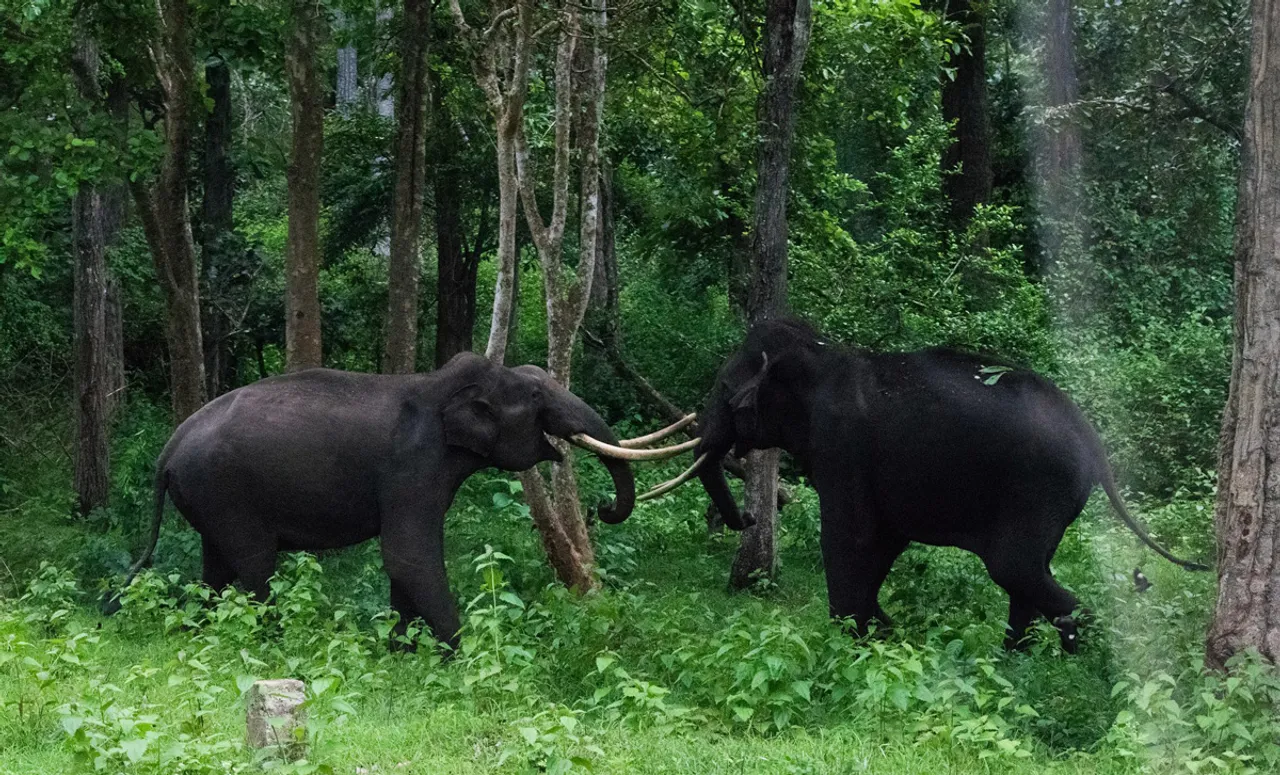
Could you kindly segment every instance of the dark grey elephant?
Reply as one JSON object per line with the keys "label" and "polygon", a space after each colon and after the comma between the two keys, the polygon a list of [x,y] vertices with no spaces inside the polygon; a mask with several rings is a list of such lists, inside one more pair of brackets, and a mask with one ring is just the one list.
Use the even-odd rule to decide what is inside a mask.
{"label": "dark grey elephant", "polygon": [[[445,514],[464,479],[486,466],[516,472],[562,457],[546,436],[595,442],[606,452],[624,453],[602,417],[537,367],[506,368],[465,352],[430,374],[393,376],[314,369],[266,379],[219,396],[181,424],[163,450],[156,467],[154,520],[146,553],[131,570],[127,584],[148,561],[157,541],[166,494],[202,537],[204,582],[217,589],[236,581],[264,600],[279,550],[321,550],[349,546],[380,535],[382,558],[391,582],[391,602],[404,623],[420,615],[438,638],[456,646],[460,619],[446,579],[443,548]],[[634,480],[628,464],[617,457],[602,457],[616,489],[616,501],[598,511],[602,521],[615,524],[628,518],[635,504]]]}
{"label": "dark grey elephant", "polygon": [[1119,496],[1101,441],[1078,407],[1048,379],[989,357],[939,348],[907,353],[875,353],[827,344],[802,322],[778,319],[753,326],[743,346],[723,365],[700,422],[699,462],[693,468],[728,525],[739,526],[751,519],[740,514],[718,461],[728,452],[779,447],[793,455],[820,496],[821,544],[832,616],[851,619],[860,631],[871,618],[885,619],[877,594],[894,561],[911,541],[962,548],[980,555],[993,579],[1010,594],[1008,647],[1018,646],[1036,611],[1056,623],[1066,651],[1076,650],[1075,597],[1054,579],[1048,566],[1067,527],[1078,517],[1094,487],[1100,483],[1123,522],[1158,554],[1187,568],[1204,569],[1175,557],[1154,542],[1128,512]]}

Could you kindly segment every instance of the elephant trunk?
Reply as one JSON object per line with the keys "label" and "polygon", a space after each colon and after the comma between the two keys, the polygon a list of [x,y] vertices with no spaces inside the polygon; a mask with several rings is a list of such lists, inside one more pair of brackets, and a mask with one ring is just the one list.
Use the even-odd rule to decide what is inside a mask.
{"label": "elephant trunk", "polygon": [[713,394],[700,418],[700,429],[702,440],[694,454],[698,456],[706,455],[706,461],[698,471],[699,480],[727,526],[732,530],[741,531],[754,524],[754,519],[748,514],[741,512],[729,488],[721,461],[730,451],[735,441],[732,429],[732,416],[722,389]]}
{"label": "elephant trunk", "polygon": [[[568,440],[578,434],[585,434],[608,444],[617,445],[619,440],[605,421],[586,403],[568,391],[562,389],[557,391],[557,400],[551,402],[546,431],[552,435]],[[617,458],[599,455],[601,461],[611,476],[615,491],[615,500],[613,504],[601,506],[597,512],[601,521],[611,524],[623,523],[631,514],[635,505],[635,481],[628,462]]]}

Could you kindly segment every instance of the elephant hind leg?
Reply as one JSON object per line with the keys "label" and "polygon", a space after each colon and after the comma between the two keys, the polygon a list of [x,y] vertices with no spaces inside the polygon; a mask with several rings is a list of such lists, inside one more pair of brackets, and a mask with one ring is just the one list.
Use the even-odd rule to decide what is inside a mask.
{"label": "elephant hind leg", "polygon": [[202,579],[205,584],[216,591],[231,585],[236,579],[236,572],[222,556],[214,542],[207,537],[202,537],[202,562],[203,568]]}
{"label": "elephant hind leg", "polygon": [[1072,614],[1079,604],[1075,596],[1059,584],[1048,571],[1039,552],[1020,555],[1008,551],[982,557],[993,580],[1010,594],[1009,636],[1015,645],[1020,640],[1031,620],[1034,608],[1058,627],[1064,650],[1073,654],[1078,646],[1077,634]]}
{"label": "elephant hind leg", "polygon": [[238,579],[244,589],[262,601],[266,600],[270,591],[269,580],[276,570],[276,564],[278,543],[276,536],[263,530],[247,526],[244,522],[228,522],[238,526],[241,532],[231,535],[230,530],[204,538],[204,557],[216,559],[213,579],[209,577],[210,568],[208,558],[205,567],[206,575],[205,580],[209,585],[218,588]]}

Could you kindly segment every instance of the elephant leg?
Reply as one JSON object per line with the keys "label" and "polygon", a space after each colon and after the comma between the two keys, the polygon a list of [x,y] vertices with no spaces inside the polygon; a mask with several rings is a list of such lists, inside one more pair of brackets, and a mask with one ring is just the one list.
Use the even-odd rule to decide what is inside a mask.
{"label": "elephant leg", "polygon": [[1064,650],[1075,654],[1078,644],[1076,627],[1071,615],[1078,605],[1078,601],[1073,594],[1060,585],[1048,571],[1041,552],[1026,552],[1024,547],[1023,554],[1017,554],[1017,546],[997,547],[983,557],[992,579],[1009,593],[1011,601],[1010,616],[1010,637],[1018,633],[1014,628],[1021,623],[1023,633],[1030,622],[1025,606],[1025,602],[1044,615],[1058,628]]}
{"label": "elephant leg", "polygon": [[907,539],[882,533],[869,536],[859,536],[855,527],[850,525],[834,525],[829,529],[830,521],[824,520],[821,543],[829,597],[829,613],[833,618],[842,619],[851,618],[855,634],[864,634],[872,618],[888,625],[890,620],[878,603],[879,591],[893,564],[908,544]]}
{"label": "elephant leg", "polygon": [[412,652],[416,647],[411,643],[406,643],[403,637],[407,634],[409,624],[415,619],[424,618],[423,614],[414,607],[408,592],[401,583],[393,579],[390,585],[390,601],[392,609],[398,614],[398,621],[393,632],[392,648],[397,650],[402,649]]}
{"label": "elephant leg", "polygon": [[[245,590],[262,601],[266,601],[270,593],[269,581],[276,569],[278,541],[275,535],[267,531],[254,521],[246,520],[224,520],[223,524],[237,526],[235,534],[229,529],[220,534],[214,534],[205,540],[205,557],[217,557],[229,570],[231,579],[238,579]],[[213,549],[213,553],[208,552],[209,547]]]}
{"label": "elephant leg", "polygon": [[407,624],[409,619],[419,615],[424,619],[435,638],[457,649],[460,624],[458,612],[448,584],[443,554],[443,513],[438,519],[424,520],[419,512],[408,515],[384,515],[381,543],[384,566],[391,580],[392,590],[392,604],[401,614],[402,623]]}
{"label": "elephant leg", "polygon": [[215,590],[220,590],[232,584],[236,579],[236,573],[229,563],[224,559],[213,541],[206,537],[202,537],[202,563],[203,567],[202,580],[204,584]]}
{"label": "elephant leg", "polygon": [[1030,599],[1020,595],[1011,593],[1008,622],[1004,648],[1011,651],[1024,649],[1027,631],[1037,612],[1035,606]]}

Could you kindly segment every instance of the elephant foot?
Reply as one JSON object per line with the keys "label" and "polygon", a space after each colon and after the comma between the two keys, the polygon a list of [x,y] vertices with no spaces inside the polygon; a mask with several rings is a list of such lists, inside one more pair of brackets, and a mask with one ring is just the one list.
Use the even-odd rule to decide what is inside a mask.
{"label": "elephant foot", "polygon": [[1069,654],[1077,654],[1079,646],[1078,627],[1076,620],[1072,617],[1067,615],[1057,617],[1053,620],[1053,624],[1059,633],[1061,645],[1064,651]]}
{"label": "elephant foot", "polygon": [[1030,648],[1030,639],[1025,629],[1022,633],[1007,632],[1003,644],[1004,650],[1013,653],[1025,653]]}

